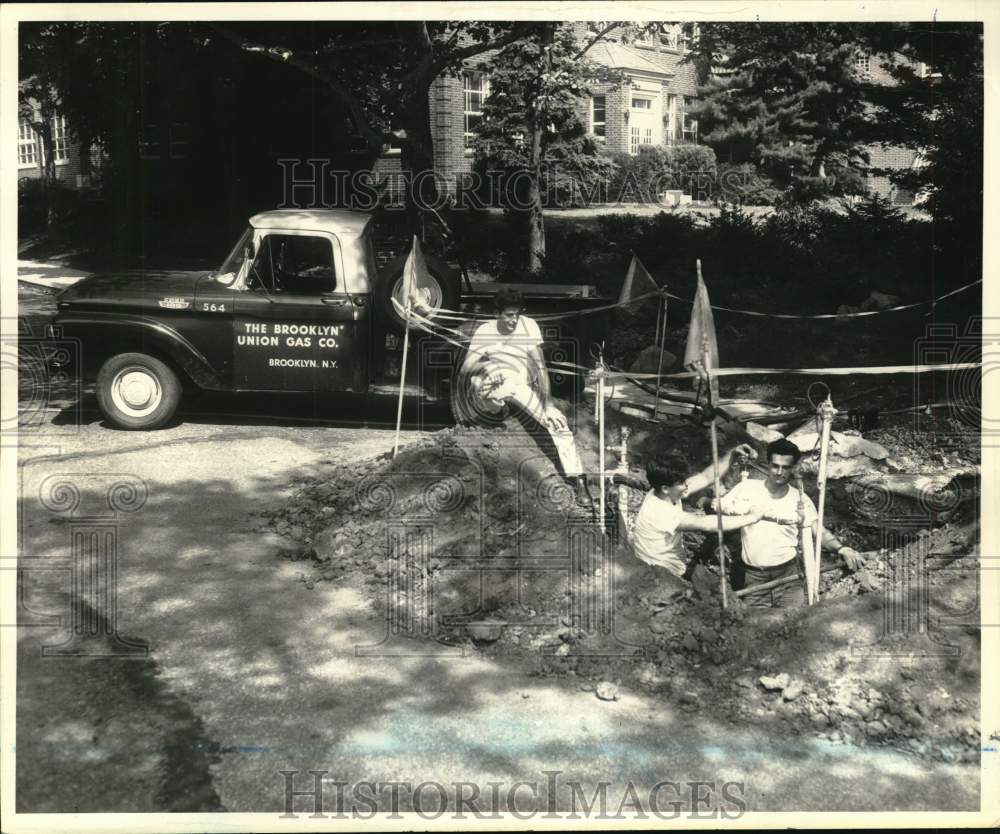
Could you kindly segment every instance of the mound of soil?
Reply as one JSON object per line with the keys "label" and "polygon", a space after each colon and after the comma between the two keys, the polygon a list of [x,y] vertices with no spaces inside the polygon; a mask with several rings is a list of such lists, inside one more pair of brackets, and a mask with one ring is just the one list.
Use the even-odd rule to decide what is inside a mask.
{"label": "mound of soil", "polygon": [[[841,492],[830,489],[830,528],[869,555],[861,572],[825,574],[818,606],[783,611],[745,608],[730,592],[728,609],[722,610],[712,537],[688,534],[689,550],[702,558],[688,583],[642,563],[618,542],[611,492],[603,537],[595,513],[579,508],[558,472],[547,439],[513,419],[496,428],[448,428],[404,449],[394,461],[385,456],[303,484],[293,502],[267,514],[265,527],[291,540],[283,555],[302,560],[305,583],[355,581],[366,586],[374,608],[386,613],[401,639],[432,641],[482,652],[536,674],[567,676],[604,699],[614,698],[617,687],[644,689],[688,709],[742,724],[753,722],[787,735],[818,734],[832,743],[895,746],[915,754],[950,761],[978,760],[980,643],[975,610],[978,594],[978,522],[970,502],[918,529],[887,529],[882,521],[850,518]],[[655,424],[609,411],[607,467],[615,468],[621,427],[630,428],[628,460],[643,460],[660,448],[684,449],[695,468],[710,460],[706,429],[681,418]],[[561,404],[575,429],[585,467],[597,469],[597,441],[590,404]],[[633,507],[642,494],[629,489]]]}

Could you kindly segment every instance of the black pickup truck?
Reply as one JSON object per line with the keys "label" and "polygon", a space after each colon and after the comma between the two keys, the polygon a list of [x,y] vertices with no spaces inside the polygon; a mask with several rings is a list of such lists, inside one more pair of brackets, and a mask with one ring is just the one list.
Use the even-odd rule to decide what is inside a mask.
{"label": "black pickup truck", "polygon": [[[346,393],[398,396],[403,324],[390,299],[402,299],[403,257],[377,269],[370,215],[344,210],[274,210],[255,215],[221,267],[215,272],[133,272],[91,275],[59,295],[51,334],[78,343],[83,380],[95,380],[99,408],[110,424],[125,429],[153,429],[171,420],[186,389],[243,392],[310,392],[315,395]],[[459,359],[454,344],[412,331],[405,394],[447,401]],[[470,284],[463,293],[459,274],[440,258],[426,257],[432,280],[430,307],[487,313],[498,284]],[[605,313],[560,319],[544,326],[547,356],[561,361],[581,362],[609,323]],[[529,313],[575,313],[606,304],[589,286],[517,285],[525,295]]]}

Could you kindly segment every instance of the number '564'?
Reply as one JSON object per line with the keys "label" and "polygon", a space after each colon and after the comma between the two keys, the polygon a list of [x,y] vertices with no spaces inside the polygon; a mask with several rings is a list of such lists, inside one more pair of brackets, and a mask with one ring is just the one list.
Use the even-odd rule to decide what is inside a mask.
{"label": "number '564'", "polygon": [[203,311],[216,312],[225,312],[225,303],[212,303],[204,302],[202,307]]}

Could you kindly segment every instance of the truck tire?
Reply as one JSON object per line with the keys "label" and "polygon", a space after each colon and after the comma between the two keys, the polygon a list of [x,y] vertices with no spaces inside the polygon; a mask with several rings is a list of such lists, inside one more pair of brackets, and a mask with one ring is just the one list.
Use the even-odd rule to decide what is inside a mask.
{"label": "truck tire", "polygon": [[[403,319],[397,312],[391,300],[394,296],[400,304],[404,304],[403,291],[403,271],[407,257],[399,257],[388,263],[377,275],[374,287],[374,303],[381,320],[387,328],[395,332],[403,332],[405,325]],[[435,308],[442,308],[455,311],[459,308],[461,297],[461,279],[460,274],[438,258],[431,256],[425,256],[428,273],[433,280],[430,289],[430,305]]]}
{"label": "truck tire", "polygon": [[182,386],[176,373],[159,359],[142,353],[123,353],[109,358],[103,365],[97,377],[97,398],[100,412],[115,427],[128,430],[147,430],[162,427],[174,414],[181,400]]}

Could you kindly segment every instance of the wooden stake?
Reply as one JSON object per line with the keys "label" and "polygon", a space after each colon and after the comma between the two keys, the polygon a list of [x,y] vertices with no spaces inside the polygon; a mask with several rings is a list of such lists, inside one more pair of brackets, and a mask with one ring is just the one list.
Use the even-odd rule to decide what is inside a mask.
{"label": "wooden stake", "polygon": [[798,546],[801,552],[805,578],[806,594],[808,604],[813,604],[813,584],[812,574],[816,566],[814,558],[814,548],[808,547],[812,540],[812,536],[809,526],[804,523],[804,512],[805,508],[804,499],[804,488],[801,475],[797,475],[796,480],[799,496],[797,508],[798,512],[799,541]]}
{"label": "wooden stake", "polygon": [[[404,275],[404,287],[409,287],[406,295],[404,340],[400,373],[400,386],[397,410],[395,435],[393,451],[393,460],[397,456],[399,446],[404,395],[406,366],[408,353],[408,343],[410,326],[411,304],[411,298],[413,290],[413,276],[408,283]],[[415,237],[413,246],[417,245]]]}
{"label": "wooden stake", "polygon": [[658,307],[655,334],[654,340],[654,344],[659,344],[660,340],[660,336],[661,316],[663,312],[663,307],[662,305]]}
{"label": "wooden stake", "polygon": [[[720,573],[720,591],[723,610],[728,606],[723,536],[724,536],[721,505],[717,511],[718,556]],[[718,445],[717,427],[713,416],[710,426],[710,435],[714,476],[714,487],[717,502],[721,502],[722,497]],[[712,407],[712,384],[710,362],[710,353],[707,339],[703,339],[702,346],[702,356],[703,366],[707,379],[707,401]]]}
{"label": "wooden stake", "polygon": [[604,369],[601,365],[597,370],[598,425],[599,445],[600,497],[599,503],[600,521],[600,529],[603,536],[605,532],[605,513],[606,509],[605,476],[605,449],[604,426],[605,409],[604,402]]}
{"label": "wooden stake", "polygon": [[812,597],[813,602],[818,601],[819,591],[819,578],[821,562],[823,527],[828,460],[829,445],[833,419],[836,412],[828,393],[827,399],[817,409],[822,422],[821,427],[820,461],[817,479],[819,493],[818,504],[818,516],[816,534],[816,546],[814,552],[813,590]]}
{"label": "wooden stake", "polygon": [[[630,539],[628,528],[628,496],[627,487],[623,484],[619,484],[618,491],[618,513],[619,531],[618,542],[619,546],[628,544]],[[618,473],[624,475],[628,475],[627,448],[630,431],[628,427],[623,426],[620,430],[621,441],[619,454]]]}
{"label": "wooden stake", "polygon": [[[657,376],[657,381],[656,398],[654,402],[654,409],[653,420],[658,419],[658,410],[661,384],[662,364],[665,345],[667,307],[668,300],[665,293],[662,298],[661,308],[663,321],[662,333],[660,341],[660,345]],[[666,287],[662,288],[665,292]]]}

